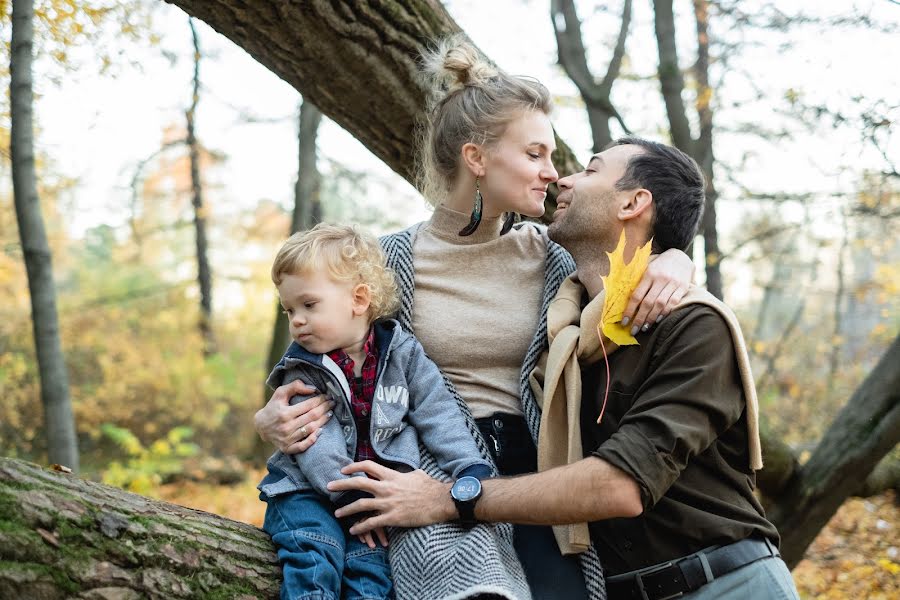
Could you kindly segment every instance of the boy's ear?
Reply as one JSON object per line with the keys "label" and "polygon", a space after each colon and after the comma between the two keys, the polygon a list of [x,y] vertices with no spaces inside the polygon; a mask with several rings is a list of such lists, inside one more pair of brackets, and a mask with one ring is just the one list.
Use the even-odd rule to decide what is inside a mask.
{"label": "boy's ear", "polygon": [[367,313],[371,304],[371,289],[367,284],[361,283],[355,286],[352,291],[352,308],[354,316],[362,316]]}

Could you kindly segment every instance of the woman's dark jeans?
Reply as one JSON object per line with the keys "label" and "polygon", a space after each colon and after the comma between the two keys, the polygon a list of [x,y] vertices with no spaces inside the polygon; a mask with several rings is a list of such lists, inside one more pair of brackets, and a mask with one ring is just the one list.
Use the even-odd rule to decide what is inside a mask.
{"label": "woman's dark jeans", "polygon": [[[534,600],[578,600],[588,598],[578,555],[562,556],[550,526],[514,525],[514,547],[525,571]],[[535,472],[537,468],[537,452],[524,418],[502,413],[497,413],[488,418],[476,419],[477,425],[488,446],[501,475],[508,476]]]}

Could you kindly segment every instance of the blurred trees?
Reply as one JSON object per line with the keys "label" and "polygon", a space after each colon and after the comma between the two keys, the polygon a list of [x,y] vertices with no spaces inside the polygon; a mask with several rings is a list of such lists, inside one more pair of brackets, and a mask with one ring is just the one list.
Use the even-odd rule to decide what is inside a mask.
{"label": "blurred trees", "polygon": [[197,277],[200,293],[200,309],[199,328],[204,340],[204,355],[210,355],[215,352],[216,344],[212,326],[212,274],[208,257],[209,245],[207,237],[206,214],[203,199],[203,187],[200,171],[200,147],[197,139],[195,126],[200,90],[200,68],[201,52],[198,34],[192,18],[188,19],[192,38],[193,50],[193,69],[191,103],[186,112],[186,142],[189,152],[191,192],[195,238],[197,269]]}
{"label": "blurred trees", "polygon": [[36,348],[49,461],[65,465],[75,471],[79,470],[79,457],[68,384],[68,373],[61,349],[52,259],[40,206],[35,168],[34,146],[32,61],[34,5],[32,0],[13,0],[12,12],[10,79],[10,148],[14,198],[19,235],[28,276],[34,344]]}

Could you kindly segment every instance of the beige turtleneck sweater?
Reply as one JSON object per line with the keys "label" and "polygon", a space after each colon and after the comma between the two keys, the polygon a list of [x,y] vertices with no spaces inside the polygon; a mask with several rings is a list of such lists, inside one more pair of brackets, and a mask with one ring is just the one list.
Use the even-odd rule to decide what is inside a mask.
{"label": "beige turtleneck sweater", "polygon": [[415,273],[415,293],[412,320],[414,331],[428,355],[448,377],[470,408],[476,419],[498,412],[522,415],[519,384],[522,364],[539,322],[544,280],[547,241],[544,233],[531,226],[523,226],[500,237],[501,218],[484,218],[475,233],[465,238],[457,234],[469,221],[469,215],[454,211],[441,205],[437,207],[431,219],[418,229],[413,245],[413,261]]}

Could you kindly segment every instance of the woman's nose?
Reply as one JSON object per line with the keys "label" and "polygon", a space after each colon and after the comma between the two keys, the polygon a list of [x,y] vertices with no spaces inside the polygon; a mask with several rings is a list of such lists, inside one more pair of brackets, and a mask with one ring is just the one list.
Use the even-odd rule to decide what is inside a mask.
{"label": "woman's nose", "polygon": [[558,180],[558,173],[554,166],[550,163],[541,173],[543,179],[549,183],[551,183]]}

